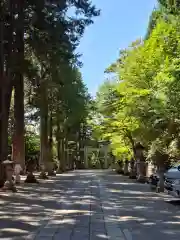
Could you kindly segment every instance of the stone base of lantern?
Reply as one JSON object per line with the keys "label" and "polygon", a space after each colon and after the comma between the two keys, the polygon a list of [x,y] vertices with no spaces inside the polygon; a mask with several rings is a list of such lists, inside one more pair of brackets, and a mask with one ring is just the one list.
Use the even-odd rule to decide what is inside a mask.
{"label": "stone base of lantern", "polygon": [[123,173],[125,176],[129,176],[129,172],[127,171],[123,171]]}
{"label": "stone base of lantern", "polygon": [[45,179],[43,180],[49,179],[45,171],[42,171],[39,176],[40,179]]}
{"label": "stone base of lantern", "polygon": [[25,181],[25,183],[39,183],[39,182],[35,177],[33,174],[34,173],[28,173],[27,177]]}
{"label": "stone base of lantern", "polygon": [[157,186],[152,184],[150,184],[150,190],[156,191],[157,190]]}
{"label": "stone base of lantern", "polygon": [[115,171],[119,174],[124,174],[124,171],[122,169],[118,169]]}
{"label": "stone base of lantern", "polygon": [[125,177],[126,176],[130,175],[129,174],[128,168],[128,164],[129,163],[125,162],[124,169],[123,169]]}
{"label": "stone base of lantern", "polygon": [[15,180],[15,182],[18,186],[20,184],[21,180],[20,175],[16,175]]}
{"label": "stone base of lantern", "polygon": [[136,172],[130,172],[129,177],[131,179],[136,179]]}
{"label": "stone base of lantern", "polygon": [[57,170],[58,175],[59,174],[62,174],[64,171],[63,172],[62,168],[59,167]]}
{"label": "stone base of lantern", "polygon": [[142,175],[139,175],[137,178],[137,182],[142,183],[146,183],[146,177]]}
{"label": "stone base of lantern", "polygon": [[6,181],[4,184],[3,189],[4,191],[8,191],[9,190],[13,192],[17,192],[16,186],[15,185],[13,181]]}
{"label": "stone base of lantern", "polygon": [[52,171],[48,171],[48,176],[56,176],[56,173],[53,169]]}
{"label": "stone base of lantern", "polygon": [[135,167],[133,167],[130,169],[129,178],[132,179],[136,179],[137,177],[137,173]]}

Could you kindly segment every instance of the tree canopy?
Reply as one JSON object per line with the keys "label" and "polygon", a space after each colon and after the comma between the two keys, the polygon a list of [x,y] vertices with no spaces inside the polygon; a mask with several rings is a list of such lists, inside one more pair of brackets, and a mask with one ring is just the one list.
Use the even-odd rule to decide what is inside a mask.
{"label": "tree canopy", "polygon": [[180,31],[179,17],[176,11],[168,11],[174,7],[178,11],[179,5],[178,1],[160,1],[159,7],[152,12],[149,22],[147,33],[144,39],[138,39],[129,45],[129,47],[120,51],[119,59],[106,69],[106,73],[115,74],[117,81],[112,80],[106,81],[100,87],[97,93],[96,101],[97,109],[100,115],[99,117],[100,125],[93,130],[100,133],[101,138],[108,138],[111,142],[111,147],[117,158],[127,159],[134,155],[134,147],[137,142],[141,142],[145,148],[148,159],[155,160],[160,157],[168,156],[168,159],[179,159],[179,139],[180,135],[179,106],[180,99],[179,86]]}
{"label": "tree canopy", "polygon": [[[80,72],[80,68],[82,64],[79,59],[80,54],[76,51],[86,27],[93,23],[93,18],[99,16],[100,12],[92,2],[88,0],[67,0],[59,1],[55,0],[47,1],[41,0],[37,1],[31,0],[26,1],[10,0],[5,0],[0,2],[0,110],[0,178],[3,178],[3,170],[1,164],[6,158],[8,154],[8,143],[12,143],[12,158],[16,163],[20,163],[24,169],[25,163],[25,157],[31,152],[38,152],[37,146],[39,141],[39,147],[40,163],[48,169],[48,162],[52,162],[53,158],[58,158],[60,167],[63,172],[66,168],[65,155],[65,150],[71,140],[78,142],[82,124],[86,125],[86,120],[88,113],[88,106],[90,98]],[[55,145],[56,147],[56,152],[53,151]],[[40,134],[39,138],[36,136]]]}

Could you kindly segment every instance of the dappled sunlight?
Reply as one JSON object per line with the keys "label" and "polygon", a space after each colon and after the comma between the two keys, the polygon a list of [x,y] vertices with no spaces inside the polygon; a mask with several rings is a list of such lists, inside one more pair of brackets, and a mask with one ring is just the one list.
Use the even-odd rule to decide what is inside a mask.
{"label": "dappled sunlight", "polygon": [[112,185],[135,185],[135,183],[134,183],[130,182],[132,183],[126,182],[113,182]]}
{"label": "dappled sunlight", "polygon": [[33,224],[37,225],[35,224],[40,225],[35,221],[33,216],[17,216],[13,218],[13,219],[24,222],[28,222],[28,224],[30,224],[35,225]]}
{"label": "dappled sunlight", "polygon": [[122,190],[112,189],[108,190],[110,192],[118,192],[118,193],[122,192]]}
{"label": "dappled sunlight", "polygon": [[112,224],[116,222],[118,222],[118,220],[115,215],[109,215],[106,217],[106,221],[107,219],[108,223],[112,223]]}
{"label": "dappled sunlight", "polygon": [[56,179],[57,176],[58,177],[62,178],[66,177],[64,178],[71,177],[76,177],[76,173],[74,172],[67,172],[63,174],[56,174],[56,177],[54,177],[51,178]]}
{"label": "dappled sunlight", "polygon": [[132,216],[121,216],[121,218],[120,216],[118,220],[121,222],[123,222],[131,220],[132,222],[132,220],[135,221],[142,222],[147,220],[144,218]]}
{"label": "dappled sunlight", "polygon": [[[49,179],[46,181],[40,181],[40,184],[23,184],[18,186],[18,192],[14,194],[10,192],[1,192],[0,209],[0,214],[3,221],[1,228],[1,235],[4,239],[9,236],[24,236],[30,233],[36,231],[43,224],[47,223],[52,215],[56,210],[61,209],[61,203],[70,206],[75,203],[73,198],[77,199],[76,204],[80,204],[82,203],[79,198],[82,193],[83,188],[77,188],[73,187],[74,182],[73,180],[75,176],[77,178],[76,174],[66,174],[63,176],[57,177],[53,179]],[[76,224],[75,215],[79,214],[78,210],[71,210],[71,213],[65,209],[64,212],[59,212],[63,217],[65,212],[69,218],[63,219],[63,223],[61,216],[58,216],[56,220],[56,224],[67,224],[72,225]],[[89,214],[84,211],[80,214]],[[74,216],[72,219],[71,215]],[[83,202],[86,204],[86,201]],[[89,197],[87,194],[87,198]]]}
{"label": "dappled sunlight", "polygon": [[[180,230],[178,230],[180,223],[180,209],[163,201],[164,197],[155,193],[151,193],[148,189],[148,185],[140,185],[132,184],[125,185],[121,184],[125,177],[118,176],[120,184],[113,184],[117,182],[117,176],[112,174],[103,173],[99,171],[95,177],[90,173],[83,175],[78,170],[78,174],[74,172],[72,178],[65,174],[58,177],[53,177],[54,181],[42,182],[38,185],[34,186],[30,185],[19,186],[20,191],[16,194],[6,193],[1,195],[0,206],[0,214],[3,221],[1,226],[2,238],[8,238],[16,236],[19,240],[23,237],[37,231],[41,225],[48,235],[54,229],[61,229],[62,232],[68,229],[77,234],[81,235],[81,229],[85,229],[86,235],[91,231],[93,236],[92,240],[97,239],[109,239],[106,233],[105,222],[111,226],[118,226],[122,229],[130,229],[135,236],[144,232],[159,231],[165,237],[175,235],[180,234]],[[99,176],[105,179],[102,191],[97,179]],[[71,181],[66,181],[66,178],[71,178]]]}
{"label": "dappled sunlight", "polygon": [[63,214],[61,215],[75,214],[80,214],[78,215],[82,214],[85,214],[89,212],[90,211],[86,211],[79,209],[80,210],[71,209],[73,210],[67,209],[61,209],[56,211],[56,215]]}
{"label": "dappled sunlight", "polygon": [[68,224],[73,225],[77,222],[76,221],[75,219],[66,217],[67,218],[61,219],[55,219],[51,220],[51,225],[54,224],[52,225],[59,224]]}
{"label": "dappled sunlight", "polygon": [[149,207],[141,206],[136,206],[133,208],[138,210],[141,209],[145,209],[143,210],[149,209]]}
{"label": "dappled sunlight", "polygon": [[5,228],[1,229],[2,232],[6,232],[17,233],[27,233],[29,232],[21,229],[11,228]]}
{"label": "dappled sunlight", "polygon": [[[16,206],[16,210],[26,210],[24,211],[28,210],[27,211],[31,210],[31,207],[25,206],[27,207],[23,206]],[[15,205],[15,204],[14,203],[14,205]]]}
{"label": "dappled sunlight", "polygon": [[174,231],[165,229],[164,230],[160,230],[162,233],[170,235],[175,235],[177,232],[173,230]]}
{"label": "dappled sunlight", "polygon": [[138,195],[148,195],[148,193],[146,193],[139,191],[127,190],[123,190],[123,193],[127,194],[125,193],[129,194]]}
{"label": "dappled sunlight", "polygon": [[[88,180],[83,180],[79,181],[81,184],[89,184],[91,182]],[[91,185],[91,187],[92,187],[92,186]]]}
{"label": "dappled sunlight", "polygon": [[[104,209],[108,212],[109,210],[109,215],[106,220],[112,223],[112,221],[116,222],[116,220],[111,213],[114,208],[118,217],[119,226],[123,229],[131,229],[131,231],[138,240],[141,233],[149,235],[153,232],[154,236],[161,234],[162,239],[163,237],[171,240],[171,235],[178,237],[174,239],[179,239],[180,233],[179,225],[180,223],[180,216],[178,216],[180,208],[165,202],[169,197],[165,194],[158,194],[149,190],[149,185],[145,184],[139,184],[132,180],[129,180],[128,177],[118,175],[119,182],[117,182],[117,178],[116,174],[112,174],[104,178],[105,186],[105,191],[107,195],[110,202],[104,200]],[[131,181],[134,183],[129,183]]]}
{"label": "dappled sunlight", "polygon": [[75,201],[74,204],[80,204],[89,205],[90,204],[90,200],[83,200],[83,203],[80,199],[79,201]]}
{"label": "dappled sunlight", "polygon": [[179,226],[180,222],[166,221],[168,222],[164,222],[164,224],[178,224]]}
{"label": "dappled sunlight", "polygon": [[165,210],[160,211],[161,214],[169,214],[169,211]]}
{"label": "dappled sunlight", "polygon": [[101,239],[108,239],[110,238],[106,235],[102,234],[96,234],[97,237]]}
{"label": "dappled sunlight", "polygon": [[146,222],[141,224],[144,224],[142,225],[148,226],[152,226],[157,224],[153,222]]}

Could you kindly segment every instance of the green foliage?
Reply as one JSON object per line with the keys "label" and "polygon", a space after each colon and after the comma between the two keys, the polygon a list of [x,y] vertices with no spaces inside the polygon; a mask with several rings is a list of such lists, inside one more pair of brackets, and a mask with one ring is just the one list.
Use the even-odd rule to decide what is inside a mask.
{"label": "green foliage", "polygon": [[159,7],[159,8],[153,10],[149,19],[149,22],[146,35],[145,38],[146,39],[148,39],[150,36],[152,32],[156,26],[159,20],[163,18],[163,16],[165,20],[164,12],[162,8],[163,7]]}
{"label": "green foliage", "polygon": [[161,4],[159,5],[162,5],[168,13],[173,14],[179,14],[180,6],[180,1],[178,0],[159,0],[157,1]]}
{"label": "green foliage", "polygon": [[[99,16],[100,12],[92,2],[88,0],[83,0],[79,1],[75,0],[37,0],[29,0],[22,2],[24,3],[5,0],[1,4],[1,33],[1,68],[0,77],[7,73],[8,88],[13,87],[16,82],[14,79],[24,79],[24,84],[21,84],[21,98],[22,100],[24,95],[25,111],[25,123],[26,127],[33,122],[39,127],[39,119],[41,124],[40,139],[35,134],[26,133],[26,154],[34,154],[40,150],[40,140],[42,146],[41,151],[48,151],[40,155],[45,157],[45,158],[55,154],[54,147],[56,142],[58,146],[63,145],[57,152],[64,151],[65,144],[72,139],[78,141],[77,137],[82,128],[86,128],[86,119],[88,114],[89,108],[90,97],[79,70],[82,64],[79,60],[79,55],[76,51],[86,27],[93,23],[93,18]],[[14,117],[13,106],[10,110],[9,135],[13,136],[14,128],[19,124],[14,124]],[[1,96],[11,95],[12,88],[8,94],[0,91]],[[0,156],[1,154],[3,145],[0,141]],[[23,117],[21,117],[21,125],[23,129]],[[21,103],[23,111],[23,99]],[[6,89],[0,86],[0,89]],[[0,112],[0,115],[5,115]],[[22,149],[17,150],[22,152]]]}
{"label": "green foliage", "polygon": [[32,132],[27,132],[25,136],[25,144],[26,156],[28,156],[39,155],[40,149],[40,139],[39,135],[36,134]]}
{"label": "green foliage", "polygon": [[[108,68],[106,72],[113,73],[117,77],[118,81],[105,81],[99,89],[96,99],[97,109],[99,115],[98,119],[100,123],[99,126],[94,127],[94,131],[97,136],[102,139],[108,138],[111,142],[111,146],[114,154],[119,158],[130,158],[134,152],[134,147],[137,142],[141,142],[145,146],[148,151],[148,155],[149,159],[158,161],[162,163],[159,159],[165,160],[180,157],[178,147],[180,135],[179,107],[180,99],[179,87],[180,71],[180,28],[179,19],[172,17],[162,9],[153,11],[148,28],[147,35],[145,40],[138,40],[132,43],[128,48],[121,51],[119,59]],[[175,5],[178,7],[178,0]]]}

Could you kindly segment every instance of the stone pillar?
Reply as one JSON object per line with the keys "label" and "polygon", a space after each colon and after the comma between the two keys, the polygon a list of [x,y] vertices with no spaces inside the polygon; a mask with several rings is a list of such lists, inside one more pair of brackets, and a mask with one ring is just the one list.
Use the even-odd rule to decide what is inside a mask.
{"label": "stone pillar", "polygon": [[[31,161],[30,159],[27,165],[27,170],[28,172],[26,180],[25,178],[25,183],[39,183],[34,174],[33,173],[35,166],[33,160],[32,162],[32,158]],[[43,164],[42,167],[44,167]]]}

